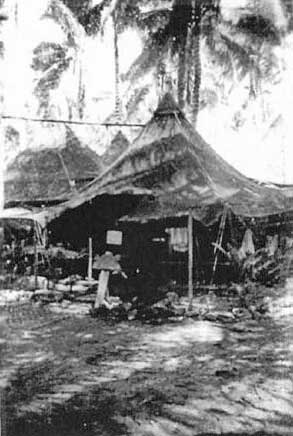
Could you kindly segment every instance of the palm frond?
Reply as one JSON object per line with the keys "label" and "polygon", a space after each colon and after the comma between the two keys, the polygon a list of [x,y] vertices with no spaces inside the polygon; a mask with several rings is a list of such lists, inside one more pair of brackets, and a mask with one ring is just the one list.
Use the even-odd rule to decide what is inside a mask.
{"label": "palm frond", "polygon": [[49,106],[50,97],[50,93],[53,89],[57,89],[60,84],[64,72],[67,69],[70,62],[70,58],[66,58],[59,62],[54,64],[43,74],[41,78],[37,80],[34,89],[34,93],[36,97],[37,97],[39,101],[40,107],[39,114],[41,109],[46,115],[46,110]]}
{"label": "palm frond", "polygon": [[148,73],[152,69],[159,64],[164,57],[167,53],[169,48],[169,37],[164,35],[156,44],[153,39],[147,41],[144,46],[142,52],[134,62],[129,69],[127,73],[122,76],[122,80],[128,80],[134,83],[144,75]]}
{"label": "palm frond", "polygon": [[146,96],[149,92],[149,86],[144,86],[141,88],[136,88],[131,96],[128,101],[127,106],[126,104],[127,117],[130,117],[136,111],[139,104],[144,100]]}
{"label": "palm frond", "polygon": [[153,33],[157,32],[160,28],[162,28],[166,26],[170,18],[170,10],[171,9],[167,8],[162,9],[150,11],[149,12],[141,13],[140,14],[138,18],[136,23],[139,28],[147,31]]}
{"label": "palm frond", "polygon": [[78,18],[80,23],[86,31],[87,35],[92,36],[96,35],[101,31],[102,27],[102,15],[104,10],[111,5],[111,0],[103,0],[102,2],[95,6],[91,8],[88,7]]}
{"label": "palm frond", "polygon": [[32,67],[34,70],[41,71],[45,71],[50,68],[57,63],[62,63],[66,59],[67,53],[66,48],[59,44],[51,42],[42,42],[33,50],[33,54]]}
{"label": "palm frond", "polygon": [[266,39],[272,43],[279,44],[280,42],[280,34],[278,30],[274,24],[268,19],[260,15],[247,15],[242,17],[237,24],[238,31],[252,35],[261,39],[261,40]]}
{"label": "palm frond", "polygon": [[58,0],[50,0],[48,7],[42,18],[51,18],[58,23],[66,35],[68,44],[72,47],[77,48],[79,45],[82,37],[81,26],[79,26],[75,18],[69,9],[63,4]]}

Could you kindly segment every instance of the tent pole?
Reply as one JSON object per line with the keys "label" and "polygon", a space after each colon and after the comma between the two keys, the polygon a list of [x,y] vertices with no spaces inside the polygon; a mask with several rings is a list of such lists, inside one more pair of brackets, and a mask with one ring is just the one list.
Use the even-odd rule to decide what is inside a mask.
{"label": "tent pole", "polygon": [[92,280],[92,269],[93,259],[92,242],[92,237],[89,237],[88,242],[89,251],[88,266],[88,279],[91,280]]}
{"label": "tent pole", "polygon": [[190,209],[188,216],[188,296],[189,304],[188,309],[192,311],[193,291],[193,219],[191,210]]}
{"label": "tent pole", "polygon": [[214,253],[215,255],[211,278],[210,285],[213,285],[214,278],[217,266],[219,253],[217,246],[218,245],[221,247],[223,239],[226,221],[227,215],[227,211],[226,207],[225,207],[222,215],[219,227],[219,231],[217,239],[217,245],[215,246]]}

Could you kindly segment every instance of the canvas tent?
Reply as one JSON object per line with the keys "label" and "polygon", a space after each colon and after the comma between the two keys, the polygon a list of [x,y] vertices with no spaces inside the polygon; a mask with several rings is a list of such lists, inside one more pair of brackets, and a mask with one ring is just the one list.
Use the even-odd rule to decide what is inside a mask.
{"label": "canvas tent", "polygon": [[16,208],[11,208],[5,209],[0,212],[0,220],[5,220],[9,221],[16,220],[20,220],[36,222],[42,229],[45,228],[46,223],[43,214],[38,212],[39,211],[34,211],[27,209],[14,207]]}
{"label": "canvas tent", "polygon": [[88,147],[82,145],[78,139],[71,130],[67,127],[66,137],[66,141],[64,145],[56,148],[49,148],[27,149],[20,153],[8,167],[5,176],[5,203],[10,205],[29,204],[50,204],[66,200],[83,185],[94,179],[101,170],[100,159],[97,154]]}
{"label": "canvas tent", "polygon": [[[162,225],[166,229],[165,219],[180,221],[170,227],[188,227],[188,278],[190,297],[192,293],[194,263],[192,258],[195,251],[193,244],[204,226],[209,226],[223,221],[223,226],[219,225],[219,236],[216,241],[221,246],[225,222],[222,218],[228,209],[234,215],[246,217],[264,217],[293,210],[293,200],[290,194],[286,195],[281,188],[262,184],[243,175],[221,158],[190,125],[170,94],[166,94],[162,99],[152,117],[135,140],[120,157],[99,176],[64,203],[45,210],[48,221],[61,217],[52,224],[64,238],[66,230],[75,236],[75,228],[81,232],[81,225],[91,238],[93,234],[98,243],[97,250],[101,249],[100,237],[102,233],[119,218],[127,221],[148,222],[156,219],[155,227]],[[135,226],[127,226],[127,231],[134,233],[134,243],[141,237],[136,247],[145,254],[146,261],[150,264],[153,258],[162,274],[162,266],[155,255],[148,231],[151,223],[142,229]],[[206,238],[201,246],[209,244],[209,251],[215,252]],[[135,261],[139,258],[138,250],[134,250]],[[203,234],[208,237],[209,229],[205,228]],[[147,247],[151,247],[148,256]]]}
{"label": "canvas tent", "polygon": [[249,217],[261,217],[284,212],[293,209],[292,197],[284,194],[281,188],[261,184],[244,176],[219,156],[192,127],[176,104],[172,96],[168,92],[162,99],[152,117],[136,139],[129,147],[110,167],[83,189],[62,205],[51,210],[51,220],[69,209],[73,209],[103,194],[114,196],[122,194],[145,195],[146,197],[135,211],[123,218],[127,220],[145,221],[152,219],[185,216],[192,214],[193,218],[207,225],[215,221],[225,208],[229,208],[234,214]]}

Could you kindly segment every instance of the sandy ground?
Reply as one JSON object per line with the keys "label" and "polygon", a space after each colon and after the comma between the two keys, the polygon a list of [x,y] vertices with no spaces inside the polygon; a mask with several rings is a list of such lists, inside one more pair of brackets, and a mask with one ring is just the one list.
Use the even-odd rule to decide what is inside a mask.
{"label": "sandy ground", "polygon": [[2,431],[4,436],[95,436],[112,436],[133,435],[137,436],[250,435],[293,435],[293,316],[290,311],[279,312],[263,320],[223,324],[187,319],[182,322],[155,326],[143,325],[137,322],[107,323],[85,315],[79,317],[57,313],[28,303],[15,305],[0,311],[0,385],[2,389]]}

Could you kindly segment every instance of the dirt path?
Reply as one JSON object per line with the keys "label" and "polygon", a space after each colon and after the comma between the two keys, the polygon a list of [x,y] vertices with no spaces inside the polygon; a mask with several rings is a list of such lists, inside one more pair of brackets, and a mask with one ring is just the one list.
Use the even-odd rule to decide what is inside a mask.
{"label": "dirt path", "polygon": [[27,305],[1,314],[7,317],[10,326],[2,336],[1,347],[1,367],[0,384],[5,387],[7,436],[45,435],[66,436],[96,435],[107,436],[133,435],[144,436],[236,434],[293,435],[293,380],[292,376],[293,354],[293,321],[291,317],[222,325],[201,321],[186,320],[182,323],[153,327],[130,322],[112,325],[86,317],[65,317],[34,306]]}

